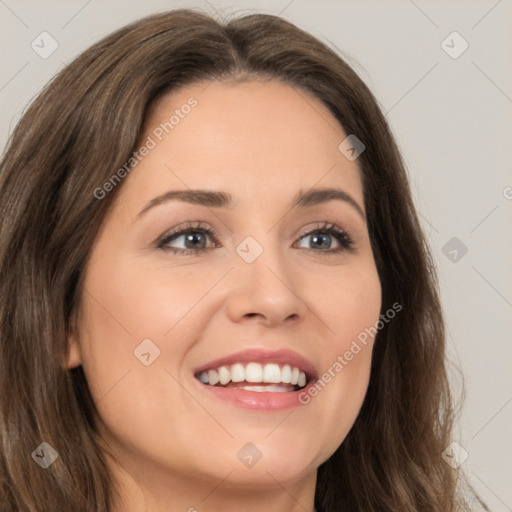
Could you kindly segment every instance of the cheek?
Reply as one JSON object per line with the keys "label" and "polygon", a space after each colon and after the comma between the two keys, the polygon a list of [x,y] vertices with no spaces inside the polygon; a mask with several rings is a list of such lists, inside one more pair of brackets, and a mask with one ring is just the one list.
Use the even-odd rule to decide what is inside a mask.
{"label": "cheek", "polygon": [[125,333],[129,332],[132,338],[156,336],[161,337],[168,333],[178,321],[186,315],[204,292],[208,281],[198,278],[192,270],[180,268],[165,268],[145,265],[133,258],[125,258],[110,264],[105,259],[101,266],[97,265],[88,280],[87,287],[93,300],[100,304],[108,315],[124,328]]}
{"label": "cheek", "polygon": [[163,443],[158,426],[166,425],[167,434],[165,448],[170,454],[175,447],[171,439],[178,438],[183,427],[175,419],[175,411],[181,409],[183,401],[193,407],[174,376],[178,376],[176,370],[181,365],[194,335],[184,333],[186,322],[181,321],[197,299],[197,295],[189,288],[181,292],[177,282],[172,283],[152,278],[139,269],[126,272],[122,265],[108,273],[96,267],[87,279],[81,318],[81,336],[82,362],[92,396],[101,419],[100,426],[106,425],[105,435],[114,435],[128,444],[137,445],[149,432],[159,432],[142,443],[151,453],[160,453]]}
{"label": "cheek", "polygon": [[[91,367],[107,359],[112,366],[125,367],[131,365],[134,359],[134,352],[142,341],[150,338],[161,351],[172,352],[173,359],[179,361],[187,348],[186,343],[188,336],[175,336],[178,331],[181,335],[184,327],[190,324],[190,318],[195,306],[211,285],[208,280],[208,276],[196,276],[190,268],[171,268],[147,266],[133,258],[120,258],[115,261],[108,259],[108,255],[99,255],[86,279],[82,320],[85,350],[90,353]],[[172,339],[172,346],[168,345]]]}
{"label": "cheek", "polygon": [[375,265],[367,265],[359,270],[352,268],[339,271],[327,289],[324,288],[323,300],[319,293],[315,303],[320,306],[316,312],[321,316],[328,328],[328,335],[322,339],[320,352],[323,356],[318,382],[299,396],[299,401],[310,409],[311,414],[316,416],[324,429],[322,435],[324,439],[329,439],[322,452],[325,457],[330,456],[344,439],[355,422],[366,393],[369,380],[374,339],[379,318],[381,305],[381,287]]}
{"label": "cheek", "polygon": [[137,403],[138,415],[142,409],[147,410],[148,418],[160,410],[164,416],[168,412],[160,405],[165,402],[172,409],[173,400],[181,394],[180,387],[165,370],[176,376],[190,347],[200,334],[209,315],[196,313],[201,309],[199,301],[218,278],[217,274],[192,272],[192,267],[173,268],[163,266],[145,265],[133,258],[109,259],[109,254],[98,254],[87,275],[80,318],[82,362],[91,392],[101,414],[112,425],[123,422],[130,413],[122,409],[122,402]]}
{"label": "cheek", "polygon": [[[324,352],[331,357],[339,355],[350,349],[353,340],[367,337],[368,345],[371,345],[371,338],[368,334],[368,329],[378,323],[381,306],[381,286],[377,271],[373,264],[368,264],[355,267],[340,268],[328,278],[324,280],[325,284],[322,289],[317,287],[315,292],[310,294],[311,304],[317,308],[318,315],[322,318],[329,334],[324,343]],[[312,285],[311,290],[315,289]]]}

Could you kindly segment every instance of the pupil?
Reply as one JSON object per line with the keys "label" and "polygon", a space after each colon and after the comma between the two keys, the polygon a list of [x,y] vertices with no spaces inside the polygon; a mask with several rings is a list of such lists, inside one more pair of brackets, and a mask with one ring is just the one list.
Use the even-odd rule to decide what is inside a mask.
{"label": "pupil", "polygon": [[[187,247],[189,242],[191,242],[192,243],[196,241],[197,241],[198,236],[199,237],[203,235],[200,233],[194,232],[196,233],[191,234],[186,237],[186,243]],[[194,246],[190,247],[188,248],[194,248]],[[197,245],[196,243],[195,245]]]}
{"label": "pupil", "polygon": [[327,244],[328,246],[328,239],[331,237],[328,235],[314,235],[313,238],[313,243],[315,243],[316,244],[319,239],[320,241],[320,246],[323,240]]}

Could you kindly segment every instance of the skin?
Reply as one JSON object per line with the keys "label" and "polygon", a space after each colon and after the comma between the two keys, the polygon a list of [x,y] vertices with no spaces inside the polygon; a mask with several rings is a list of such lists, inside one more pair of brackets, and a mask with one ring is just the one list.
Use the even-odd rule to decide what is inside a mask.
{"label": "skin", "polygon": [[[347,135],[322,103],[308,94],[275,81],[197,83],[164,96],[150,111],[142,141],[192,96],[199,102],[128,175],[96,239],[85,273],[85,288],[76,330],[70,337],[69,368],[82,364],[99,412],[98,428],[118,462],[107,459],[124,496],[114,510],[127,512],[212,511],[220,510],[313,511],[317,468],[338,448],[354,423],[367,390],[373,339],[308,404],[278,411],[249,410],[223,402],[198,387],[193,372],[200,365],[246,348],[291,349],[310,360],[321,375],[344,353],[363,330],[379,321],[381,289],[364,217],[348,202],[335,200],[307,208],[290,208],[297,193],[314,188],[334,187],[343,189],[364,209],[362,182],[357,161],[349,161],[337,148]],[[215,231],[215,238],[204,235],[198,245],[207,248],[202,254],[177,254],[158,248],[156,240],[173,228],[197,221]],[[190,189],[227,191],[237,199],[233,209],[207,207],[174,200],[160,204],[137,217],[149,201],[167,191]],[[311,237],[303,235],[326,222],[336,224],[353,238],[353,250],[330,255],[328,251],[341,246],[333,236],[320,248]],[[147,367],[134,356],[134,349],[147,337],[160,349],[160,356]],[[236,247],[249,235],[263,248],[263,253],[250,265],[236,253]],[[263,454],[255,465],[247,469],[236,454],[249,441]],[[169,242],[170,247],[186,249],[184,235]]]}

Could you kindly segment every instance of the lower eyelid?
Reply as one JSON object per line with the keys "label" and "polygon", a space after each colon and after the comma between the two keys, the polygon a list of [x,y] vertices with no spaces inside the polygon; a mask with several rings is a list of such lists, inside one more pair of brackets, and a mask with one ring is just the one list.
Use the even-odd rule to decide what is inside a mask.
{"label": "lower eyelid", "polygon": [[[195,252],[196,254],[207,251],[214,248],[223,247],[217,242],[218,236],[216,231],[206,226],[202,226],[200,223],[196,226],[188,224],[180,230],[166,234],[156,241],[156,247],[160,249],[176,253],[180,253]],[[336,252],[349,251],[354,249],[354,239],[346,230],[332,223],[325,222],[312,228],[300,235],[294,245],[298,243],[306,237],[323,233],[328,235],[336,240],[340,246],[334,249],[316,250],[313,248],[306,248],[298,247],[301,249],[311,250],[313,252],[329,254],[335,254]],[[194,232],[204,234],[211,242],[213,247],[195,248],[180,248],[166,247],[166,245],[175,240]]]}

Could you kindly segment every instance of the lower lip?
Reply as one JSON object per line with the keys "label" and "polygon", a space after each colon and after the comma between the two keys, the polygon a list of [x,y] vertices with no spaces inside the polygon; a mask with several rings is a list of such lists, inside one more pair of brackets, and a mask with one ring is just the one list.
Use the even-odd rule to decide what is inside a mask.
{"label": "lower lip", "polygon": [[311,382],[306,386],[298,391],[278,392],[259,392],[230,388],[225,388],[207,385],[196,379],[194,379],[201,388],[215,397],[237,407],[261,410],[283,410],[304,405],[299,400],[299,396],[303,395],[315,383]]}

